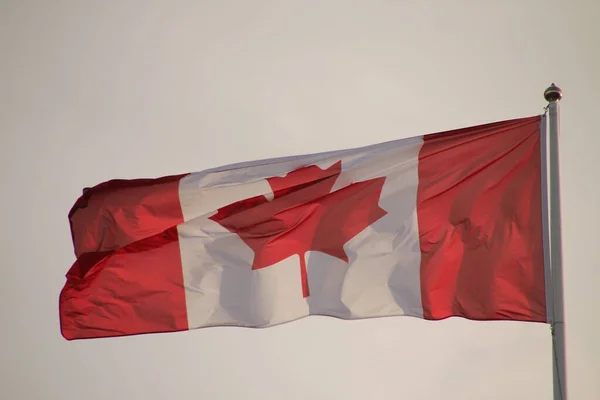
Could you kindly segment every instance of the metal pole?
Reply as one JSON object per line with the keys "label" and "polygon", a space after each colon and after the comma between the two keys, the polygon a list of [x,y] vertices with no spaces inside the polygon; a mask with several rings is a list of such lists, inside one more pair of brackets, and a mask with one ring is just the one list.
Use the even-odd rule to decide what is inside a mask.
{"label": "metal pole", "polygon": [[562,90],[553,84],[544,92],[544,97],[549,103],[548,107],[549,113],[549,136],[548,141],[549,145],[548,154],[549,168],[550,246],[551,278],[552,285],[553,308],[551,326],[552,335],[553,357],[554,400],[566,400],[565,341],[564,309],[562,254],[561,222],[559,152],[558,138],[560,129],[559,102],[562,97]]}

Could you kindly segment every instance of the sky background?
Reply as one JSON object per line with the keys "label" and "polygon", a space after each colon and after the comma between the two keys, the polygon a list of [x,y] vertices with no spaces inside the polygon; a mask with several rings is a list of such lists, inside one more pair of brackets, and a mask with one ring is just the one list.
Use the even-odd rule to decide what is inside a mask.
{"label": "sky background", "polygon": [[568,383],[571,399],[600,399],[600,324],[593,310],[600,308],[600,262],[597,257],[600,189],[599,133],[594,125],[600,88],[599,1],[481,1],[337,1],[161,1],[153,0],[61,1],[0,0],[0,158],[2,229],[0,233],[0,398],[13,400],[136,399],[547,399],[552,397],[551,339],[549,325],[512,322],[476,322],[459,319],[431,322],[408,317],[355,321],[313,317],[267,329],[212,328],[181,333],[69,342],[59,332],[58,296],[74,258],[67,214],[83,188],[114,178],[141,178],[195,171],[236,162],[340,149],[543,113],[543,92],[553,81],[565,90],[561,108],[561,157]]}

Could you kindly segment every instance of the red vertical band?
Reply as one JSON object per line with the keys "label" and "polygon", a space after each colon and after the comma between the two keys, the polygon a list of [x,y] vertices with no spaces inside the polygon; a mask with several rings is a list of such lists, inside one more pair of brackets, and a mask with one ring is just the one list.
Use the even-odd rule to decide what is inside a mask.
{"label": "red vertical band", "polygon": [[188,328],[182,270],[177,227],[183,220],[178,191],[181,175],[156,179],[125,180],[109,181],[87,190],[75,204],[69,215],[77,260],[67,274],[67,281],[61,293],[59,302],[62,334],[66,339],[76,339],[183,330]]}
{"label": "red vertical band", "polygon": [[478,320],[511,319],[515,320],[545,322],[546,316],[542,237],[540,169],[540,141],[539,133],[541,117],[537,116],[424,136],[424,143],[419,155],[419,182],[417,202],[421,252],[421,286],[424,317],[435,320],[455,316]]}

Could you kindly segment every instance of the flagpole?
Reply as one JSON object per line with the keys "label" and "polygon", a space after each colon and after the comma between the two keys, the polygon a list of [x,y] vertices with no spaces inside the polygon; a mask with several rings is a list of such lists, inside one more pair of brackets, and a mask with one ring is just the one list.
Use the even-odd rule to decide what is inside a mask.
{"label": "flagpole", "polygon": [[554,400],[566,400],[565,335],[562,254],[561,222],[559,152],[558,142],[560,129],[559,102],[562,97],[562,90],[553,83],[543,94],[548,103],[549,125],[548,149],[549,189],[549,215],[551,280],[552,302],[552,319],[550,320],[552,336],[552,351]]}

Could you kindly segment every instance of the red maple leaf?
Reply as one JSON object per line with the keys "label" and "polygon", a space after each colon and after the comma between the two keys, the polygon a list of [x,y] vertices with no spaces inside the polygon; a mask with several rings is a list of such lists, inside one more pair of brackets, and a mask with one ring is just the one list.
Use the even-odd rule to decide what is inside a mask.
{"label": "red maple leaf", "polygon": [[219,209],[210,219],[236,234],[254,251],[253,270],[267,267],[296,254],[300,256],[302,288],[304,297],[310,296],[306,268],[305,253],[309,251],[319,251],[348,262],[348,257],[343,248],[344,244],[374,222],[387,214],[378,204],[385,177],[354,183],[334,192],[330,192],[341,171],[341,160],[324,170],[316,166],[303,167],[289,173],[284,177],[267,178],[275,197],[269,201],[265,196],[257,196],[236,202]]}

